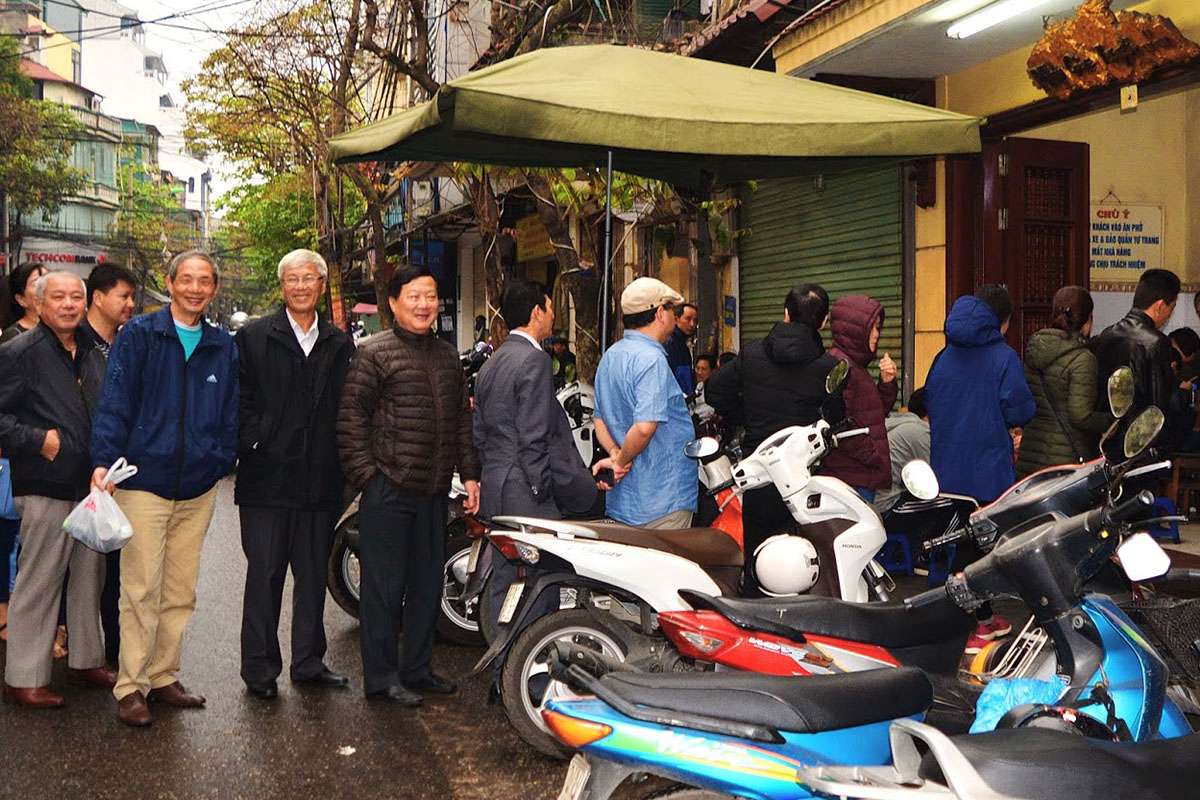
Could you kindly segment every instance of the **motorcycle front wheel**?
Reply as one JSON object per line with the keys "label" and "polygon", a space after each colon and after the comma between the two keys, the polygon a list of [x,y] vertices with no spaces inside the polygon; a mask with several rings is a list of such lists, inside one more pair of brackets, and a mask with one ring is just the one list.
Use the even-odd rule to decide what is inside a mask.
{"label": "motorcycle front wheel", "polygon": [[[445,559],[443,571],[443,588],[436,627],[439,637],[446,642],[468,646],[481,646],[483,642],[478,623],[479,602],[477,598],[467,603],[462,599],[466,586],[466,569],[472,542],[467,535],[463,519],[452,519],[446,528]],[[361,568],[356,547],[358,535],[358,516],[357,512],[347,517],[337,528],[327,570],[327,584],[330,594],[339,607],[358,620],[360,612]]]}
{"label": "motorcycle front wheel", "polygon": [[603,628],[586,609],[572,609],[546,615],[528,626],[515,641],[508,653],[501,677],[502,698],[506,716],[523,740],[544,754],[558,760],[565,760],[573,753],[549,732],[541,715],[542,710],[550,700],[574,698],[578,696],[571,688],[551,676],[548,662],[553,643],[561,641],[592,649],[609,658],[624,662],[626,653],[613,634]]}

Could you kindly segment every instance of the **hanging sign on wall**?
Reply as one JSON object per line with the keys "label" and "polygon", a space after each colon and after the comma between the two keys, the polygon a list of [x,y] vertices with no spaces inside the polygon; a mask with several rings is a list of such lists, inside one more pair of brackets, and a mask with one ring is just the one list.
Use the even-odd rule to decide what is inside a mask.
{"label": "hanging sign on wall", "polygon": [[1091,205],[1090,240],[1091,281],[1094,287],[1098,284],[1130,284],[1136,282],[1144,270],[1163,267],[1163,206],[1153,204],[1123,204],[1109,202]]}

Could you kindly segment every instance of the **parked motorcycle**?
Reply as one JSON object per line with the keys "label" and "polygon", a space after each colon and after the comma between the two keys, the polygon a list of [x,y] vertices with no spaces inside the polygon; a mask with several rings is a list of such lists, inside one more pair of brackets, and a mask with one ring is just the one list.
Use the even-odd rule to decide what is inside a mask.
{"label": "parked motorcycle", "polygon": [[[652,773],[701,789],[757,798],[799,798],[819,796],[804,780],[803,769],[848,764],[880,766],[890,761],[890,749],[880,749],[886,718],[919,717],[932,701],[932,688],[910,676],[921,672],[908,667],[796,679],[740,673],[676,675],[610,673],[599,678],[556,654],[551,666],[554,676],[593,698],[550,700],[543,715],[559,740],[580,750],[571,765],[560,797],[570,800],[605,800],[629,774]],[[999,728],[1047,727],[1122,742],[1179,737],[1191,732],[1184,716],[1166,696],[1167,666],[1130,620],[1107,596],[1084,592],[1084,584],[1115,553],[1133,582],[1164,573],[1170,561],[1148,534],[1133,534],[1128,522],[1151,509],[1154,497],[1144,492],[1130,500],[1060,520],[1046,521],[999,543],[992,552],[937,589],[907,601],[913,608],[939,601],[943,593],[968,612],[985,600],[1016,594],[1027,603],[1054,643],[1062,683],[1054,704],[1015,706],[999,722]],[[1161,412],[1156,420],[1136,420],[1126,438],[1127,452],[1143,449],[1163,422]],[[701,796],[689,789],[668,796],[681,800]],[[834,796],[860,796],[849,791]]]}

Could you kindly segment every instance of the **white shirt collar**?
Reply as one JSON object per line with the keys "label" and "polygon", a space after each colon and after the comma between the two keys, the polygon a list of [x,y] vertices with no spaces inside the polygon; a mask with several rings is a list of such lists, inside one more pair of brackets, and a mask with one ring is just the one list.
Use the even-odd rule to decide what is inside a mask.
{"label": "white shirt collar", "polygon": [[304,331],[297,321],[292,316],[289,310],[285,308],[285,313],[292,329],[302,350],[307,357],[310,354],[315,345],[319,332],[319,326],[315,315],[309,331]]}
{"label": "white shirt collar", "polygon": [[531,335],[524,331],[519,330],[515,330],[511,332],[514,335],[520,336],[527,340],[537,349],[542,349],[540,344]]}

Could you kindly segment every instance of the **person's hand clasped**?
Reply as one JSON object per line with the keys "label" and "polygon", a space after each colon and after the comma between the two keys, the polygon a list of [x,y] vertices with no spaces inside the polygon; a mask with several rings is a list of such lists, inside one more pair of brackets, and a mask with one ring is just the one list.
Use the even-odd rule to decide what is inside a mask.
{"label": "person's hand clasped", "polygon": [[610,457],[599,460],[593,467],[592,472],[593,476],[598,476],[601,471],[606,470],[611,470],[613,479],[611,485],[608,481],[602,480],[597,480],[597,487],[604,491],[610,491],[629,471],[632,465],[618,466],[615,457]]}
{"label": "person's hand clasped", "polygon": [[479,511],[480,497],[480,485],[478,481],[472,480],[468,480],[463,483],[467,491],[467,497],[464,503],[464,510],[466,514],[475,514]]}
{"label": "person's hand clasped", "polygon": [[895,363],[891,358],[889,353],[885,353],[879,360],[880,381],[884,383],[889,383],[895,380],[897,375],[897,369]]}

